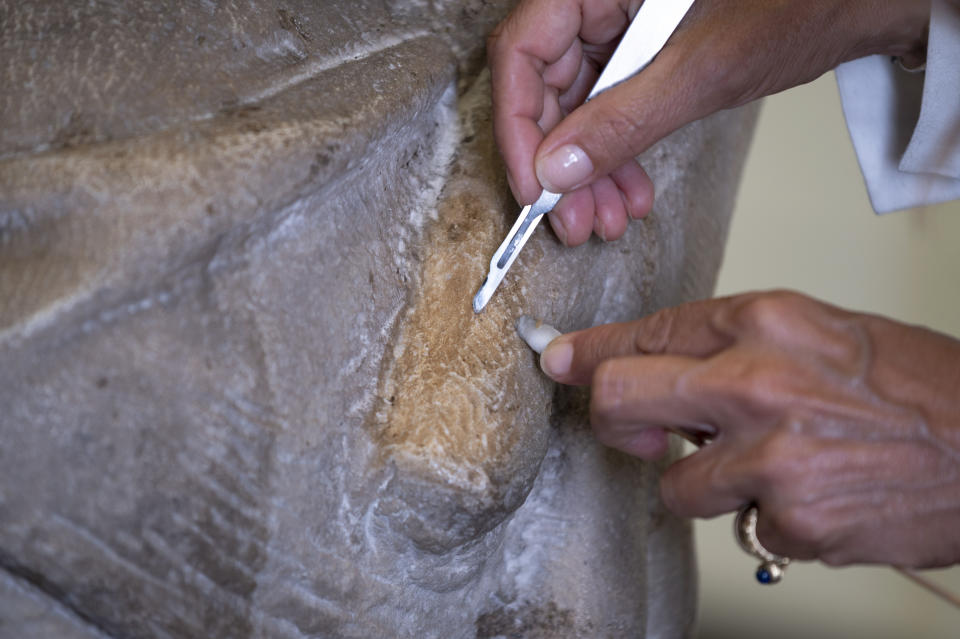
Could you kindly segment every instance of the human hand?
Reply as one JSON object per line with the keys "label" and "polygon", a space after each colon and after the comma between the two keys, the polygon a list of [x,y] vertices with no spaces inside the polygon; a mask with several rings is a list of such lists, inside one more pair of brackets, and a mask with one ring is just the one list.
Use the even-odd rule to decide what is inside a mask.
{"label": "human hand", "polygon": [[556,338],[545,350],[540,363],[551,377],[566,384],[592,384],[591,421],[599,441],[634,455],[653,459],[667,450],[665,428],[709,430],[714,439],[693,454],[671,465],[661,479],[661,492],[666,506],[680,516],[711,517],[756,501],[759,508],[758,535],[764,547],[775,553],[800,559],[820,559],[830,564],[885,563],[902,567],[936,567],[960,561],[960,341],[935,332],[878,317],[844,311],[795,293],[771,292],[716,299],[666,309],[634,322],[601,326]]}
{"label": "human hand", "polygon": [[626,231],[627,219],[645,216],[653,205],[653,184],[633,158],[671,132],[694,120],[815,79],[841,62],[875,53],[906,56],[923,51],[930,9],[930,0],[698,0],[660,54],[642,73],[580,106],[642,0],[523,0],[489,38],[488,51],[492,80],[495,134],[515,197],[522,205],[534,202],[542,189],[567,194],[548,217],[563,244],[574,246],[587,241],[592,230],[605,240],[618,239]]}

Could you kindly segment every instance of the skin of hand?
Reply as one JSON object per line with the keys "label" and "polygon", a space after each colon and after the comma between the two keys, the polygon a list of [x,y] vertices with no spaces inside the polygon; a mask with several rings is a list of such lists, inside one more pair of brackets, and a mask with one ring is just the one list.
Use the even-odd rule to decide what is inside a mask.
{"label": "skin of hand", "polygon": [[776,291],[709,300],[666,309],[631,323],[605,325],[561,336],[550,343],[540,360],[546,374],[564,384],[591,385],[591,422],[599,441],[639,457],[655,458],[667,451],[666,428],[711,432],[712,440],[693,454],[672,464],[661,478],[661,495],[668,509],[683,517],[712,517],[755,501],[759,507],[758,538],[770,551],[798,559],[819,559],[829,564],[880,563],[913,568],[945,566],[960,562],[960,341],[929,330],[870,315],[844,311],[796,293]]}
{"label": "skin of hand", "polygon": [[505,162],[511,189],[520,204],[533,203],[543,189],[566,194],[550,215],[551,224],[564,245],[574,246],[585,242],[593,231],[606,241],[620,238],[626,230],[628,218],[644,217],[653,207],[653,184],[634,158],[677,128],[708,115],[810,81],[845,61],[876,53],[901,56],[908,67],[923,60],[931,0],[697,0],[660,54],[643,72],[580,106],[642,1],[638,0],[523,0],[488,38],[488,58],[491,70],[495,136]]}

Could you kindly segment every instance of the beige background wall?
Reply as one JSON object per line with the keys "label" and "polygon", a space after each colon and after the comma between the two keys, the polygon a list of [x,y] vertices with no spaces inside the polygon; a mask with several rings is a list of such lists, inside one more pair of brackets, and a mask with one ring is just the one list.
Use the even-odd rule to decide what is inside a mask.
{"label": "beige background wall", "polygon": [[[848,308],[879,313],[960,336],[960,202],[876,217],[871,209],[845,127],[834,77],[831,73],[813,83],[767,99],[748,162],[718,287],[718,294],[779,287],[795,289]],[[886,567],[831,568],[812,564],[791,565],[783,583],[771,588],[754,582],[755,562],[737,548],[732,536],[732,516],[697,524],[698,550],[701,567],[701,639],[804,638],[832,639],[845,637],[951,639],[960,638],[960,611],[938,600]],[[960,567],[933,572],[930,576],[960,592]]]}

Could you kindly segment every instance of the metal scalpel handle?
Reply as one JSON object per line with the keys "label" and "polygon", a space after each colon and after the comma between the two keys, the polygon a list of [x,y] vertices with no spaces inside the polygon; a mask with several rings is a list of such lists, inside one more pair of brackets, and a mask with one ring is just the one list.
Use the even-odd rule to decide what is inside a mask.
{"label": "metal scalpel handle", "polygon": [[[587,100],[642,71],[658,55],[695,0],[645,0],[589,94]],[[473,309],[477,314],[485,307],[519,253],[536,228],[543,215],[553,209],[561,195],[544,190],[536,202],[523,208],[516,222],[491,260],[489,272],[482,286],[473,299]]]}
{"label": "metal scalpel handle", "polygon": [[482,286],[473,299],[473,309],[475,313],[479,313],[487,303],[503,279],[506,273],[519,254],[520,250],[532,235],[543,215],[553,209],[561,195],[544,190],[539,198],[534,204],[525,206],[504,241],[495,253],[491,260],[488,274]]}

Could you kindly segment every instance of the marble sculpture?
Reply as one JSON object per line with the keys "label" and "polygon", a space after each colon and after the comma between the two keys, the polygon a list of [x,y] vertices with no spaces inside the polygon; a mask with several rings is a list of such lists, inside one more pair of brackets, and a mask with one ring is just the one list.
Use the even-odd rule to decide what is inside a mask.
{"label": "marble sculpture", "polygon": [[93,0],[89,2],[0,0],[0,461],[0,636],[21,639],[313,637],[334,638],[675,637],[688,635],[694,615],[695,577],[688,525],[665,512],[657,498],[658,465],[632,460],[595,443],[584,416],[585,392],[551,385],[512,327],[522,313],[544,318],[564,330],[627,318],[711,293],[755,110],[728,111],[683,128],[642,156],[658,190],[654,213],[618,242],[564,250],[544,224],[483,314],[474,316],[470,304],[491,256],[519,210],[509,193],[490,129],[489,77],[484,68],[484,36],[510,8],[503,0]]}

